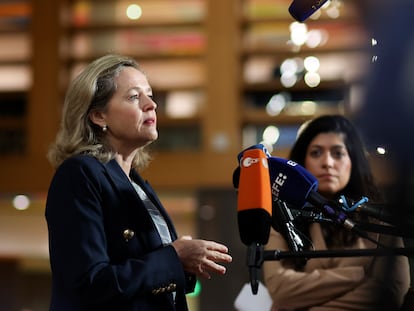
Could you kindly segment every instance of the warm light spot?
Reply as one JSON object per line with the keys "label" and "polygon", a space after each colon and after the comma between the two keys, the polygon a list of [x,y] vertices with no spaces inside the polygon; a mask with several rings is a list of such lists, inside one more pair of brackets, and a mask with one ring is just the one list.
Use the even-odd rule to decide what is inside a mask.
{"label": "warm light spot", "polygon": [[263,140],[266,144],[271,145],[275,144],[278,140],[280,136],[280,132],[278,128],[275,126],[268,126],[264,131],[262,136],[263,138]]}
{"label": "warm light spot", "polygon": [[136,4],[132,4],[128,6],[126,12],[127,17],[132,20],[136,20],[140,18],[142,14],[142,10],[140,6]]}
{"label": "warm light spot", "polygon": [[386,154],[386,149],[384,147],[379,146],[376,150],[378,154],[382,155]]}
{"label": "warm light spot", "polygon": [[295,73],[285,72],[287,73],[283,73],[280,79],[281,83],[283,86],[288,88],[293,86],[295,85],[297,81],[297,77]]}
{"label": "warm light spot", "polygon": [[340,11],[338,7],[334,6],[335,7],[330,7],[326,9],[326,12],[329,17],[333,19],[337,19],[340,15]]}
{"label": "warm light spot", "polygon": [[293,59],[287,59],[283,61],[280,67],[280,70],[282,74],[287,73],[291,73],[293,74],[297,72],[298,68],[297,62]]}
{"label": "warm light spot", "polygon": [[30,199],[25,195],[16,195],[13,200],[13,205],[15,209],[20,210],[25,210],[29,207],[30,203]]}
{"label": "warm light spot", "polygon": [[309,56],[304,59],[304,65],[305,69],[309,72],[317,72],[320,66],[320,62],[318,58],[313,56]]}
{"label": "warm light spot", "polygon": [[297,22],[293,22],[290,26],[290,36],[291,40],[295,45],[300,46],[304,44],[306,42],[307,38],[307,34],[308,30],[306,24]]}
{"label": "warm light spot", "polygon": [[270,116],[274,116],[279,115],[286,105],[286,100],[287,102],[286,96],[285,96],[281,94],[274,94],[269,101],[266,106],[266,111]]}
{"label": "warm light spot", "polygon": [[304,80],[306,84],[310,87],[317,87],[320,83],[321,79],[319,74],[315,72],[307,72],[304,77]]}
{"label": "warm light spot", "polygon": [[329,35],[328,34],[326,30],[318,30],[314,29],[316,30],[311,30],[309,31],[307,36],[306,45],[311,48],[316,48],[316,47],[324,45],[328,40]]}
{"label": "warm light spot", "polygon": [[165,111],[167,116],[171,118],[186,118],[193,117],[197,115],[200,101],[198,94],[190,92],[182,91],[176,91],[172,92],[169,92],[166,98],[166,104]]}
{"label": "warm light spot", "polygon": [[316,112],[317,104],[313,101],[305,101],[301,103],[300,110],[302,115],[312,115]]}

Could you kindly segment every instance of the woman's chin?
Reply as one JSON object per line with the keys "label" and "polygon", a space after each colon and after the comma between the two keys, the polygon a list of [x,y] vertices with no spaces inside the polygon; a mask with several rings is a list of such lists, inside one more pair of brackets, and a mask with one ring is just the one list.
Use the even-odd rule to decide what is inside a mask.
{"label": "woman's chin", "polygon": [[318,191],[323,197],[327,199],[331,199],[334,198],[337,192],[335,189],[331,188],[323,188],[319,187],[318,190]]}

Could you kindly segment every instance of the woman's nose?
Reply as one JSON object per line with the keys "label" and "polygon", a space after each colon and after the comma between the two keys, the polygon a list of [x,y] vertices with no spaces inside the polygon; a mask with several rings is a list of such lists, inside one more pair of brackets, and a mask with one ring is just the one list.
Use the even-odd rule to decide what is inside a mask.
{"label": "woman's nose", "polygon": [[144,102],[143,109],[144,111],[151,110],[155,110],[157,108],[157,104],[155,102],[152,98],[153,97],[147,96],[145,96],[145,100]]}
{"label": "woman's nose", "polygon": [[331,167],[333,166],[334,160],[330,153],[328,152],[326,152],[323,157],[322,159],[322,163],[324,166]]}

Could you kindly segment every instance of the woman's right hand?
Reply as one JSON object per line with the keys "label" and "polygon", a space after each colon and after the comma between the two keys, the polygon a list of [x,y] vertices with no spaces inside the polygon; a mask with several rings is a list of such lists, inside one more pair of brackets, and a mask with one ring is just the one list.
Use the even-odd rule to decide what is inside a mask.
{"label": "woman's right hand", "polygon": [[185,271],[209,279],[211,278],[210,272],[214,272],[220,274],[225,274],[227,268],[217,263],[229,263],[232,261],[232,257],[228,253],[228,248],[224,245],[216,242],[199,239],[193,239],[189,236],[184,236],[172,242],[172,245],[175,249],[183,265]]}

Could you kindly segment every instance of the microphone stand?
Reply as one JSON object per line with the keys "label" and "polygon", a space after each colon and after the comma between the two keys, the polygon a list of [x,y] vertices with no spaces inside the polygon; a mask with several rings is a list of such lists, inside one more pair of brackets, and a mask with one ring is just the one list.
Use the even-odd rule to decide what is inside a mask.
{"label": "microphone stand", "polygon": [[[271,261],[291,258],[298,259],[302,258],[307,260],[313,258],[342,257],[382,256],[405,256],[410,257],[414,255],[414,248],[410,247],[411,248],[402,247],[398,248],[384,247],[365,249],[350,249],[346,250],[342,249],[332,250],[311,250],[307,251],[299,250],[288,251],[274,250],[264,250],[263,245],[253,243],[248,247],[247,254],[247,265],[249,268],[251,288],[254,295],[256,295],[258,291],[258,273],[264,261]],[[354,225],[358,228],[357,233],[363,231],[360,229],[387,234],[396,235],[402,237],[414,237],[414,233],[408,232],[408,230],[402,230],[391,225],[384,225],[368,223],[358,223]],[[301,215],[304,218],[311,218],[315,222],[332,222],[331,220],[322,218],[313,213],[307,216]]]}
{"label": "microphone stand", "polygon": [[408,256],[414,254],[414,248],[406,248],[385,248],[367,249],[333,250],[325,250],[303,251],[295,252],[297,251],[264,250],[262,255],[263,261],[278,260],[289,258],[308,258],[306,259],[315,258],[338,257],[350,257],[373,256]]}
{"label": "microphone stand", "polygon": [[315,258],[348,257],[379,256],[407,256],[414,255],[414,248],[387,248],[365,249],[356,249],[344,250],[340,249],[336,250],[324,250],[302,251],[292,251],[270,250],[264,250],[263,245],[253,244],[249,246],[247,254],[247,264],[249,268],[250,276],[250,282],[253,294],[256,295],[258,291],[258,281],[257,274],[261,267],[264,261],[272,261],[292,258],[296,259],[301,258],[308,259]]}
{"label": "microphone stand", "polygon": [[384,225],[371,223],[367,223],[359,222],[361,223],[356,223],[356,227],[366,231],[375,232],[390,235],[398,236],[404,238],[414,238],[414,233],[413,228],[403,227],[397,227],[393,225]]}
{"label": "microphone stand", "polygon": [[247,261],[247,265],[249,269],[250,281],[252,292],[255,296],[257,294],[258,290],[259,283],[258,280],[258,272],[261,268],[262,264],[264,260],[263,256],[264,252],[264,248],[262,244],[252,243],[247,249],[247,255],[246,259]]}

